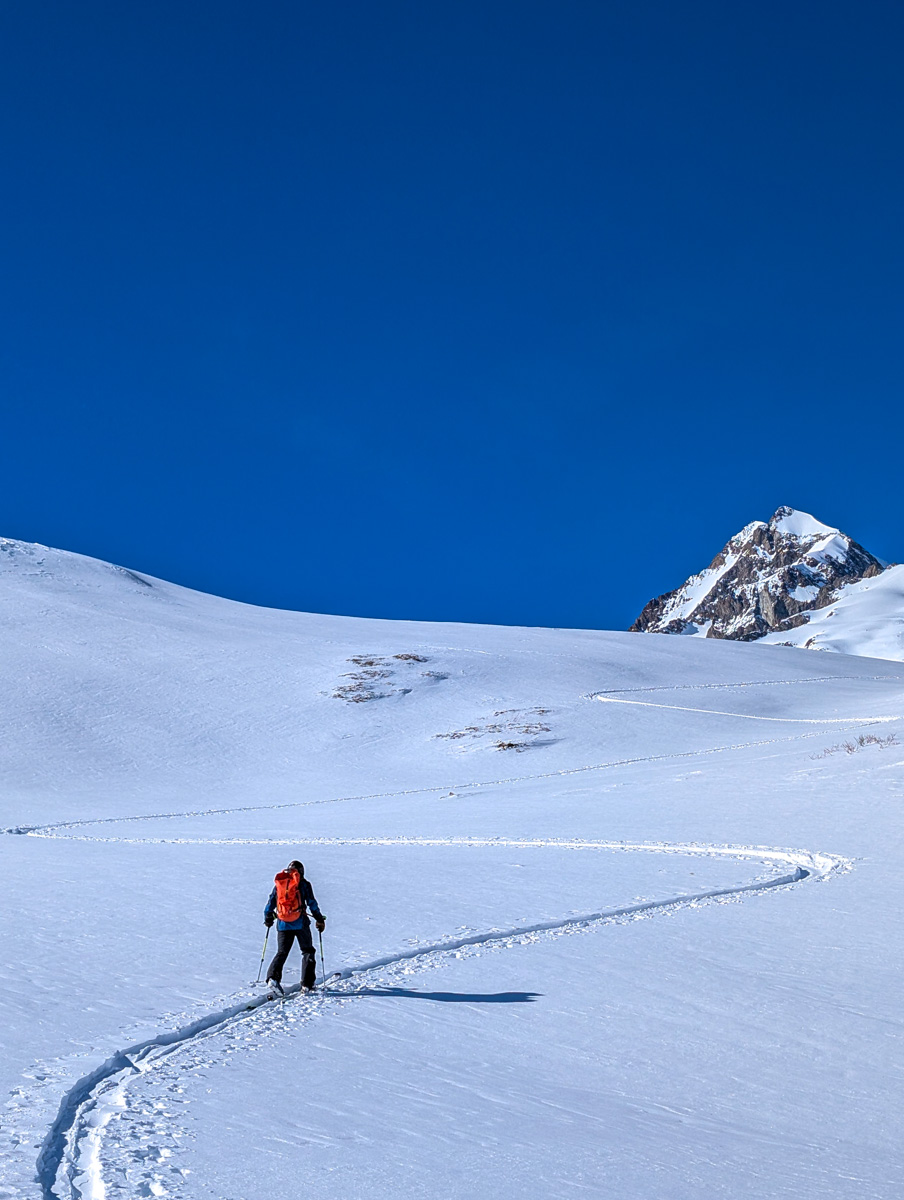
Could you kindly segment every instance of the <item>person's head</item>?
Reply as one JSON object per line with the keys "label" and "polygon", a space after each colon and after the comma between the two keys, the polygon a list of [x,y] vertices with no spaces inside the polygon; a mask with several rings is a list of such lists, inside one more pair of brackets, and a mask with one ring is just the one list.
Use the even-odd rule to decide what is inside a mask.
{"label": "person's head", "polygon": [[299,860],[292,860],[288,865],[287,870],[296,870],[300,876],[304,877],[304,866]]}

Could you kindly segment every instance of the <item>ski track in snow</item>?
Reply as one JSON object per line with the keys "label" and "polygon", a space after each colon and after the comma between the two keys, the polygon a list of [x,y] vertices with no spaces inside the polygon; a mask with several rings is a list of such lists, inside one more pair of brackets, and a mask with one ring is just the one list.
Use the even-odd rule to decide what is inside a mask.
{"label": "ski track in snow", "polygon": [[670,704],[664,704],[648,701],[620,699],[610,694],[602,693],[593,693],[590,698],[599,702],[628,705],[702,714],[713,716],[723,716],[738,719],[774,722],[785,724],[832,725],[847,722],[861,725],[887,723],[901,720],[900,716],[891,715],[887,716],[879,715],[866,718],[792,718],[739,713]]}
{"label": "ski track in snow", "polygon": [[[336,973],[339,987],[323,996],[339,1000],[355,996],[347,982],[414,961],[423,969],[445,956],[479,948],[503,948],[653,915],[730,900],[746,894],[787,887],[809,880],[823,880],[850,867],[850,862],[836,855],[775,848],[673,843],[492,838],[311,838],[311,844],[349,845],[472,846],[520,848],[544,847],[725,857],[794,869],[783,874],[732,887],[714,889],[501,930],[491,930],[421,946],[345,967]],[[109,1193],[103,1177],[104,1134],[111,1121],[125,1108],[125,1092],[129,1081],[166,1062],[169,1057],[243,1021],[268,1020],[282,1007],[265,994],[246,999],[183,1026],[118,1051],[93,1071],[79,1080],[64,1096],[38,1157],[37,1174],[44,1200],[107,1200]],[[153,1169],[142,1187],[149,1196],[154,1193]],[[300,984],[287,989],[288,996],[298,992]]]}
{"label": "ski track in snow", "polygon": [[[190,839],[132,838],[103,837],[57,832],[87,826],[118,824],[142,821],[173,820],[276,810],[454,792],[460,794],[483,788],[499,787],[671,760],[695,758],[770,745],[777,745],[819,736],[826,731],[822,724],[837,727],[839,732],[902,720],[899,716],[843,717],[803,722],[821,725],[820,729],[811,733],[799,734],[647,756],[641,756],[535,774],[354,795],[256,805],[249,805],[97,818],[88,818],[37,825],[21,825],[0,829],[0,834],[89,841],[138,843],[142,842],[185,841]],[[700,714],[737,716],[768,721],[782,721],[782,718],[756,717],[745,714],[716,713],[705,709],[682,709]],[[677,706],[647,705],[651,707],[671,708]],[[620,701],[627,705],[641,702]],[[205,842],[211,839],[193,839],[198,842]],[[594,693],[592,698],[600,698],[600,694]]]}
{"label": "ski track in snow", "polygon": [[[738,886],[688,894],[503,930],[491,930],[425,945],[341,969],[337,987],[326,995],[337,1000],[354,996],[351,980],[414,962],[424,968],[446,956],[475,952],[476,947],[497,949],[663,913],[737,899],[744,895],[829,878],[832,874],[850,869],[850,861],[836,855],[781,848],[650,842],[592,841],[572,839],[322,837],[306,839],[306,844],[435,847],[486,847],[571,849],[730,857],[778,868],[792,868],[788,872]],[[64,1095],[40,1151],[36,1169],[43,1200],[106,1200],[110,1194],[103,1173],[104,1135],[113,1119],[125,1109],[127,1082],[167,1062],[172,1056],[234,1027],[239,1022],[268,1021],[282,1006],[269,1004],[269,995],[257,995],[118,1051],[75,1083]],[[288,844],[287,838],[118,838],[69,833],[74,827],[219,815],[504,786],[640,764],[695,757],[817,737],[829,726],[856,728],[901,719],[885,716],[808,719],[759,716],[622,699],[602,691],[587,698],[601,701],[781,723],[820,725],[818,732],[621,760],[519,777],[305,801],[70,821],[4,829],[2,834],[90,841],[135,843]],[[750,683],[682,685],[621,691],[642,692],[748,687],[828,681],[824,679],[758,681]],[[163,1194],[149,1174],[140,1194]]]}
{"label": "ski track in snow", "polygon": [[806,683],[821,683],[843,681],[900,681],[900,675],[856,675],[848,676],[807,677],[792,679],[762,680],[735,682],[658,685],[643,687],[615,689],[601,689],[592,696],[604,696],[667,691],[702,690],[724,690],[729,689],[774,686],[793,686]]}

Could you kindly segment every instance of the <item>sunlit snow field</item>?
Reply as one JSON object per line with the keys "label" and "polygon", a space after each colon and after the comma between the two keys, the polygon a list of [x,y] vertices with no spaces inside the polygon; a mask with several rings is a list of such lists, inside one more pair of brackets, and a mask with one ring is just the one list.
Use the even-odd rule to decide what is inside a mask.
{"label": "sunlit snow field", "polygon": [[[6,665],[0,774],[5,835],[0,841],[3,912],[0,1197],[166,1197],[248,1200],[292,1190],[314,1197],[557,1197],[575,1194],[681,1200],[704,1197],[896,1197],[900,1187],[902,953],[904,666],[894,662],[782,648],[641,635],[403,624],[270,612],[221,601],[55,551],[24,548],[7,556],[0,582]],[[322,994],[249,1010],[263,940],[262,909],[275,871],[300,856],[326,916],[326,971],[347,971]],[[815,861],[810,877],[789,885],[706,898],[706,894],[770,882]],[[173,1032],[172,1044],[119,1060],[118,1053]],[[192,1034],[192,1023],[236,1012]]]}

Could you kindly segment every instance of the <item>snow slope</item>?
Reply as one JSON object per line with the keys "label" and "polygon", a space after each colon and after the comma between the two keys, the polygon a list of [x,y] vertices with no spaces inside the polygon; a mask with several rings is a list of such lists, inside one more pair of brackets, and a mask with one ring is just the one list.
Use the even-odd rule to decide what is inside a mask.
{"label": "snow slope", "polygon": [[891,566],[879,576],[847,585],[832,604],[809,614],[807,623],[789,631],[766,635],[763,642],[904,661],[904,565]]}
{"label": "snow slope", "polygon": [[[234,604],[62,552],[7,542],[0,583],[4,673],[0,753],[2,890],[0,1197],[214,1197],[244,1200],[300,1188],[313,1197],[555,1197],[576,1194],[671,1200],[705,1197],[893,1197],[900,1189],[902,931],[896,919],[904,876],[904,665],[858,657],[792,655],[786,648],[624,634],[383,622],[270,611]],[[327,918],[326,969],[344,972],[322,996],[261,1005],[255,979],[263,937],[261,911],[275,869],[301,856]]]}

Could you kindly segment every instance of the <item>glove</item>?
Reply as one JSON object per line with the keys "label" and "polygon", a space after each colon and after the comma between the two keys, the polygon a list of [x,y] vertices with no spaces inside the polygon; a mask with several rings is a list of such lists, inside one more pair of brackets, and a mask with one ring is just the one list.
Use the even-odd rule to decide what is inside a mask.
{"label": "glove", "polygon": [[265,926],[269,929],[274,923],[274,917],[271,913],[264,916],[264,922]]}
{"label": "glove", "polygon": [[321,916],[315,919],[315,924],[318,932],[322,933],[325,928],[325,917]]}

